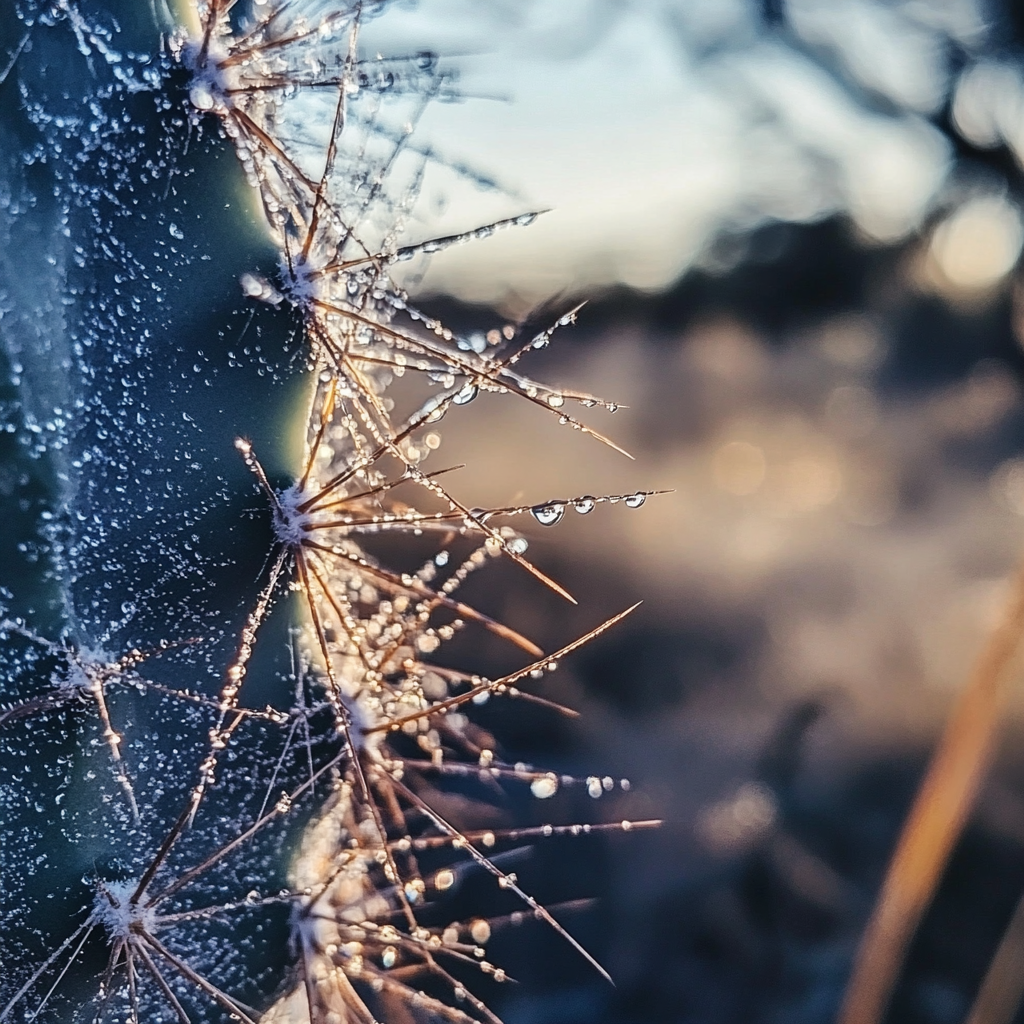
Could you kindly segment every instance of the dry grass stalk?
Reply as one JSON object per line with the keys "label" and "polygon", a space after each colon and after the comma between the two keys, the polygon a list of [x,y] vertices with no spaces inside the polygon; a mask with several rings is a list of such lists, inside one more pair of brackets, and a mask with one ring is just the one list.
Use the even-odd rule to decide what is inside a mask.
{"label": "dry grass stalk", "polygon": [[1014,675],[1012,671],[1024,629],[1024,565],[1018,571],[1000,621],[991,634],[964,689],[952,711],[900,837],[871,918],[863,935],[837,1024],[875,1024],[883,1018],[912,937],[933,896],[951,852],[963,828],[992,757],[999,724]]}

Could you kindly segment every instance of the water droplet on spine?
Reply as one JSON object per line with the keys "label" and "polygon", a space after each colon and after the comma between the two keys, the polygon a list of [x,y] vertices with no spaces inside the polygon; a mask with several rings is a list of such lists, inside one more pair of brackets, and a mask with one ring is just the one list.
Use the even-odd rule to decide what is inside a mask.
{"label": "water droplet on spine", "polygon": [[531,513],[538,522],[544,526],[554,526],[561,520],[564,514],[564,506],[556,503],[532,508]]}
{"label": "water droplet on spine", "polygon": [[556,794],[558,787],[558,781],[556,776],[551,773],[540,778],[535,779],[531,784],[531,791],[534,797],[538,799],[548,799]]}

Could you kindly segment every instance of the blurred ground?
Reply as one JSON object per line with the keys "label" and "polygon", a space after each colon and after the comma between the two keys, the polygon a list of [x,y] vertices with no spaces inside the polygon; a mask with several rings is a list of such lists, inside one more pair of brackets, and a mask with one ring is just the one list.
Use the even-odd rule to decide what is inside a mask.
{"label": "blurred ground", "polygon": [[[441,426],[444,459],[477,467],[458,484],[467,503],[483,505],[674,487],[638,509],[605,505],[583,519],[570,510],[556,528],[525,524],[535,559],[582,599],[580,609],[564,607],[514,570],[503,568],[502,613],[550,650],[640,597],[645,606],[553,677],[543,692],[584,711],[566,734],[525,722],[509,746],[535,748],[538,763],[564,757],[571,770],[629,776],[636,786],[601,817],[663,815],[663,832],[609,843],[609,885],[618,898],[601,921],[622,990],[512,1015],[513,1020],[827,1021],[833,1017],[850,958],[929,746],[996,613],[1022,546],[1024,410],[1013,276],[965,299],[935,280],[936,234],[885,247],[863,245],[849,223],[836,218],[810,227],[774,225],[746,238],[747,255],[728,273],[697,272],[654,299],[620,292],[589,303],[529,372],[624,403],[614,415],[585,409],[583,418],[637,455],[633,463],[532,409],[486,395]],[[1016,752],[1024,695],[1017,688],[1002,759],[918,941],[891,1020],[960,1021],[1024,882],[1024,781]],[[493,314],[438,301],[432,307],[450,322],[483,327]]]}

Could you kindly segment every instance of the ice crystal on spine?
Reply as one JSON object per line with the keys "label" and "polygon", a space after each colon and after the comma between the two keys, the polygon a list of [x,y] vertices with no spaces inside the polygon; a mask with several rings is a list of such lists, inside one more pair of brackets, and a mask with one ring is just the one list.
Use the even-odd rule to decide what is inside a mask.
{"label": "ice crystal on spine", "polygon": [[274,510],[274,531],[278,541],[287,546],[299,545],[312,528],[312,520],[310,515],[301,510],[310,497],[304,489],[296,486],[291,486],[277,493],[277,500]]}
{"label": "ice crystal on spine", "polygon": [[138,886],[138,880],[104,882],[98,885],[94,903],[94,916],[114,940],[126,941],[133,932],[156,932],[157,926],[156,912],[144,903],[140,903],[135,896]]}

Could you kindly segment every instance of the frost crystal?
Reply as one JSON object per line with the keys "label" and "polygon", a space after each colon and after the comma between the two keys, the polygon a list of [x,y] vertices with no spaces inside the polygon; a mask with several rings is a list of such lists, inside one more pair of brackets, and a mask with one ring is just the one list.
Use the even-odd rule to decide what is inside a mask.
{"label": "frost crystal", "polygon": [[101,883],[96,894],[94,905],[94,913],[96,918],[114,940],[125,940],[134,932],[142,931],[155,932],[157,927],[156,913],[144,904],[140,905],[133,897],[138,888],[138,880]]}
{"label": "frost crystal", "polygon": [[300,509],[311,496],[303,489],[293,486],[277,493],[277,500],[273,510],[275,536],[280,543],[290,547],[301,544],[314,525],[312,517]]}

